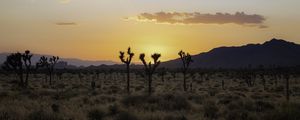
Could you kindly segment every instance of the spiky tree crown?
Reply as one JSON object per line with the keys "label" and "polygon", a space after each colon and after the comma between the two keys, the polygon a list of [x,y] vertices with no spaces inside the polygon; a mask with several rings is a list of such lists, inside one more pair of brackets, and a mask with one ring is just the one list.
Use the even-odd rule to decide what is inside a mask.
{"label": "spiky tree crown", "polygon": [[53,69],[56,63],[58,62],[59,58],[58,56],[53,56],[50,58],[48,58],[44,56],[42,56],[39,61],[36,65],[37,68],[42,67],[46,67],[48,69]]}
{"label": "spiky tree crown", "polygon": [[22,68],[23,63],[22,62],[22,54],[18,52],[19,53],[13,53],[8,56],[7,57],[5,62],[4,63],[3,69],[8,70],[16,70]]}
{"label": "spiky tree crown", "polygon": [[145,54],[143,53],[141,54],[140,55],[140,59],[144,65],[147,73],[150,74],[152,74],[156,68],[157,68],[160,63],[160,60],[158,60],[161,56],[161,54],[156,53],[152,55],[151,56],[154,61],[154,63],[153,65],[150,61],[147,65],[147,63],[145,59]]}
{"label": "spiky tree crown", "polygon": [[126,61],[125,58],[125,52],[121,51],[120,52],[120,56],[119,57],[122,62],[128,65],[130,64],[132,59],[134,55],[135,54],[131,52],[131,48],[129,47],[127,51],[128,58],[127,56]]}
{"label": "spiky tree crown", "polygon": [[186,53],[181,50],[178,54],[180,57],[183,63],[184,70],[186,70],[189,66],[191,62],[193,62],[191,55],[188,53]]}
{"label": "spiky tree crown", "polygon": [[47,67],[48,68],[49,67],[48,58],[44,56],[42,56],[36,66],[37,68],[42,67]]}
{"label": "spiky tree crown", "polygon": [[24,54],[22,56],[24,63],[26,66],[26,67],[30,67],[31,65],[31,59],[33,55],[31,54],[29,50],[26,50]]}

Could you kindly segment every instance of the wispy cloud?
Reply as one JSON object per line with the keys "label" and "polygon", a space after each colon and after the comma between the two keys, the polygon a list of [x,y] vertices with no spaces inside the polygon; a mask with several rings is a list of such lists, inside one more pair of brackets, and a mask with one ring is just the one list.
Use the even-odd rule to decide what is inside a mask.
{"label": "wispy cloud", "polygon": [[59,0],[60,3],[65,4],[69,3],[71,0]]}
{"label": "wispy cloud", "polygon": [[204,14],[197,12],[190,13],[184,12],[159,12],[155,13],[142,13],[136,16],[130,17],[126,17],[125,20],[133,20],[141,22],[153,22],[157,23],[176,24],[190,25],[199,24],[226,24],[231,23],[241,25],[250,26],[254,26],[260,28],[265,28],[269,27],[263,24],[264,21],[266,20],[264,16],[256,14],[247,14],[243,12],[237,12],[233,14],[227,13],[206,14]]}
{"label": "wispy cloud", "polygon": [[59,25],[65,26],[66,25],[72,26],[73,25],[77,25],[77,23],[73,22],[58,22],[54,24]]}

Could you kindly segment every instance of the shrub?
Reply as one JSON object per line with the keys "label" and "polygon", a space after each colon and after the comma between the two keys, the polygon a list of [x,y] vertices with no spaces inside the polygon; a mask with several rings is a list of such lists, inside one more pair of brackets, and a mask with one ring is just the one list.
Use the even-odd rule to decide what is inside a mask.
{"label": "shrub", "polygon": [[179,96],[175,96],[171,94],[166,94],[168,95],[156,96],[128,96],[121,100],[121,103],[127,107],[144,108],[142,109],[154,111],[155,110],[173,111],[180,110],[185,110],[190,109],[191,106],[190,105],[188,101],[183,97],[178,95]]}
{"label": "shrub", "polygon": [[183,115],[178,115],[172,116],[174,115],[167,115],[169,116],[165,116],[163,120],[187,120],[187,118]]}
{"label": "shrub", "polygon": [[17,120],[22,118],[18,113],[10,108],[3,108],[5,109],[0,109],[0,120]]}
{"label": "shrub", "polygon": [[285,103],[283,104],[277,109],[270,111],[269,111],[263,116],[264,120],[299,120],[300,118],[300,104],[298,103]]}
{"label": "shrub", "polygon": [[93,109],[89,111],[87,116],[89,120],[102,120],[105,114],[104,112],[98,109]]}
{"label": "shrub", "polygon": [[265,111],[274,109],[274,107],[271,103],[264,101],[257,101],[255,102],[256,106],[256,111],[259,112],[264,112]]}
{"label": "shrub", "polygon": [[115,120],[138,120],[138,118],[134,115],[128,112],[123,112],[125,111],[121,112],[120,112],[118,116],[117,114],[117,118],[116,116]]}
{"label": "shrub", "polygon": [[203,106],[204,112],[204,116],[210,119],[214,119],[218,118],[218,109],[215,103],[216,102],[210,101],[209,101]]}
{"label": "shrub", "polygon": [[111,115],[115,115],[119,113],[120,111],[119,112],[119,107],[116,105],[110,105],[108,108],[109,113],[107,114]]}
{"label": "shrub", "polygon": [[247,111],[248,110],[240,109],[237,109],[233,110],[228,110],[225,116],[225,119],[228,120],[257,120],[254,115]]}
{"label": "shrub", "polygon": [[50,113],[52,112],[47,112],[43,110],[37,110],[39,111],[34,111],[28,115],[28,120],[62,120],[64,119],[60,117],[56,114]]}

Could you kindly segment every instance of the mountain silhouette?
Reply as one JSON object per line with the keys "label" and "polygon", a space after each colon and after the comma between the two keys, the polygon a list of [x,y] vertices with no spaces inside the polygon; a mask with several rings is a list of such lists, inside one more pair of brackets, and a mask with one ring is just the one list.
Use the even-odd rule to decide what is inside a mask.
{"label": "mountain silhouette", "polygon": [[[262,44],[250,44],[242,46],[234,47],[221,47],[213,49],[211,51],[191,56],[194,61],[191,66],[193,68],[242,68],[250,66],[255,67],[262,65],[270,67],[271,66],[279,66],[283,67],[300,65],[300,45],[280,39],[275,39],[275,38]],[[163,67],[175,68],[183,66],[180,59],[173,60],[162,63]]]}
{"label": "mountain silhouette", "polygon": [[[68,63],[68,65],[81,66],[85,67],[93,65],[97,66],[100,65],[112,65],[117,64],[117,62],[101,60],[97,61],[87,60],[83,60],[75,58],[60,58],[59,62],[60,61],[63,61]],[[51,57],[51,55],[44,55],[38,54],[34,54],[34,56],[32,58],[32,63],[34,63],[34,64],[39,61],[40,57],[42,56]],[[0,64],[1,64],[6,60],[6,56],[7,56],[11,53],[0,53]]]}

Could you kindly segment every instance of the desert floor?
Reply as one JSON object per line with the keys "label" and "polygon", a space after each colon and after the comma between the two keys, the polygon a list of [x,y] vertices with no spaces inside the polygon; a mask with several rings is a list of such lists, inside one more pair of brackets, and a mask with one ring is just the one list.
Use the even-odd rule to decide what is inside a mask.
{"label": "desert floor", "polygon": [[[162,82],[161,76],[153,75],[153,94],[150,96],[147,95],[148,86],[147,79],[139,75],[131,73],[131,79],[130,96],[126,91],[126,80],[124,74],[112,72],[106,75],[100,74],[98,79],[92,74],[86,74],[80,79],[78,74],[64,73],[61,78],[55,77],[51,86],[45,80],[45,75],[41,74],[29,76],[29,87],[25,88],[18,87],[17,83],[18,79],[12,75],[0,75],[0,120],[92,120],[212,120],[216,119],[221,120],[300,120],[300,82],[298,77],[291,77],[290,82],[290,91],[291,95],[289,101],[286,100],[285,91],[285,79],[279,79],[276,85],[272,79],[266,78],[267,82],[265,91],[260,78],[256,78],[254,87],[248,87],[244,80],[213,75],[208,78],[196,76],[187,78],[188,91],[183,92],[183,78],[182,74],[178,73],[174,76],[167,72]],[[91,83],[94,79],[96,83],[96,88],[92,90]],[[222,80],[224,80],[224,90],[222,87]]]}

